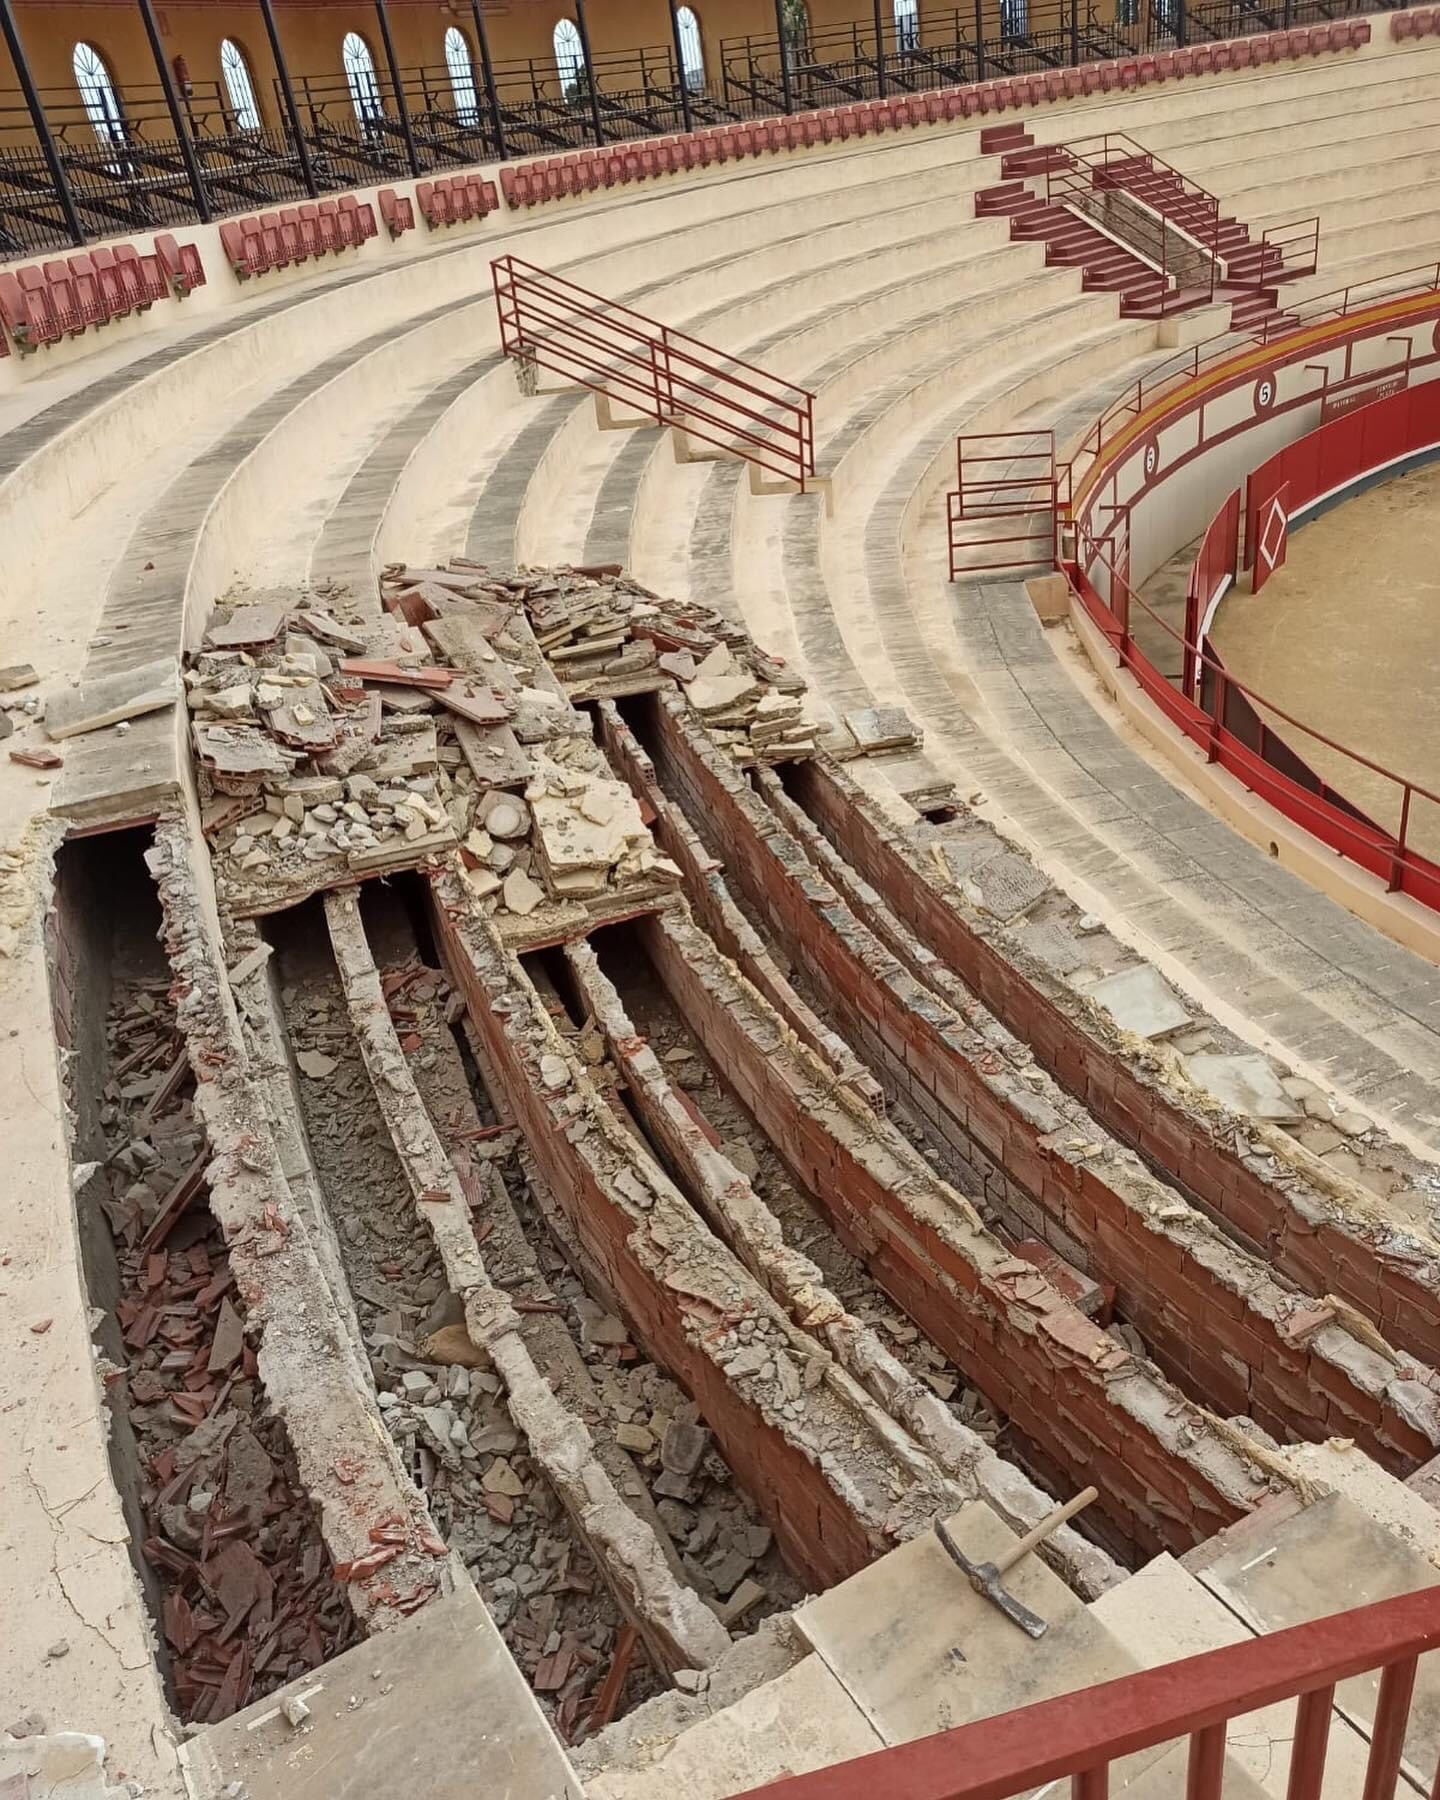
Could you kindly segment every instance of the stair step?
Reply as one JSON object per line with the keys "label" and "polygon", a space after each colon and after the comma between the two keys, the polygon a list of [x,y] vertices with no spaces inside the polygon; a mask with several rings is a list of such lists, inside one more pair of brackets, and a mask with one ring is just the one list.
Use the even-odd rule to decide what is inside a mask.
{"label": "stair step", "polygon": [[1001,172],[1004,177],[1027,177],[1043,173],[1049,169],[1069,166],[1069,157],[1063,150],[1050,146],[1031,146],[1007,153],[1002,157]]}
{"label": "stair step", "polygon": [[1020,124],[1013,123],[1004,125],[982,128],[980,135],[980,150],[985,154],[1000,152],[1024,147],[1034,143],[1031,134]]}

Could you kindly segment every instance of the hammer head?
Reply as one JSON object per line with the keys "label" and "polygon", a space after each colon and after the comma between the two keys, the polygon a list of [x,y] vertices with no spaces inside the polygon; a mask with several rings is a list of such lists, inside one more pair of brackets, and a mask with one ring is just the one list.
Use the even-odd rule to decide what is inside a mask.
{"label": "hammer head", "polygon": [[969,1564],[961,1562],[973,1590],[985,1598],[1028,1635],[1037,1640],[1047,1631],[1047,1623],[1002,1587],[999,1573],[993,1563]]}

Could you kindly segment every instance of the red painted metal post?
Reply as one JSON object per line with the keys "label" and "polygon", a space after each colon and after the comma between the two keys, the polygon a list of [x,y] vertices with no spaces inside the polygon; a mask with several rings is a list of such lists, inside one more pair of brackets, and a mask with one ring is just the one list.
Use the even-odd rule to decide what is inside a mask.
{"label": "red painted metal post", "polygon": [[1221,1800],[1226,1748],[1226,1727],[1223,1723],[1205,1728],[1191,1735],[1185,1800]]}
{"label": "red painted metal post", "polygon": [[1381,1679],[1371,1734],[1371,1748],[1362,1800],[1394,1800],[1416,1674],[1418,1657],[1410,1656],[1385,1667]]}
{"label": "red painted metal post", "polygon": [[1286,1800],[1321,1800],[1322,1788],[1328,1745],[1334,1689],[1333,1684],[1302,1695],[1298,1701]]}
{"label": "red painted metal post", "polygon": [[1099,1767],[1079,1772],[1072,1777],[1071,1788],[1072,1800],[1109,1800],[1109,1763]]}
{"label": "red painted metal post", "polygon": [[1207,762],[1214,763],[1219,759],[1220,741],[1225,711],[1226,691],[1228,678],[1225,671],[1217,667],[1215,673],[1214,709],[1211,718],[1211,728],[1207,750]]}
{"label": "red painted metal post", "polygon": [[1410,810],[1413,789],[1407,781],[1404,785],[1399,828],[1387,891],[1394,892],[1402,887]]}

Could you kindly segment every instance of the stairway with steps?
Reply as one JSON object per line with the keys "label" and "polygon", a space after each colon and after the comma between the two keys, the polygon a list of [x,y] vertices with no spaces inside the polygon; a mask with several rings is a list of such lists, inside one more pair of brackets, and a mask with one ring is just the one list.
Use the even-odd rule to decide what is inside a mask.
{"label": "stairway with steps", "polygon": [[[1279,1455],[1301,1459],[1316,1489],[1310,1504],[1280,1497],[1180,1560],[1163,1554],[1086,1605],[1034,1556],[1004,1578],[1008,1591],[1047,1621],[1045,1636],[1032,1641],[970,1587],[931,1533],[917,1537],[848,1581],[771,1624],[770,1664],[741,1695],[721,1677],[709,1712],[654,1703],[582,1749],[579,1759],[587,1800],[715,1800],[782,1775],[804,1773],[1114,1679],[1440,1582],[1431,1554],[1440,1534],[1440,1513],[1357,1452],[1310,1445]],[[1224,1792],[1228,1800],[1286,1800],[1296,1709],[1281,1702],[1231,1720],[1227,1732]],[[1332,1712],[1322,1800],[1355,1800],[1364,1787],[1378,1680],[1367,1675],[1339,1685]],[[1138,1753],[1112,1769],[1110,1791],[1133,1800],[1170,1800],[1184,1790],[1187,1746],[1182,1739]],[[1440,1672],[1422,1660],[1398,1795],[1403,1800],[1431,1792]],[[1008,1527],[979,1501],[948,1522],[951,1535],[974,1560],[993,1560],[1015,1540]],[[1024,1798],[1057,1795],[1056,1783]]]}
{"label": "stairway with steps", "polygon": [[[1081,267],[1085,289],[1120,293],[1122,317],[1158,317],[1187,311],[1216,299],[1231,301],[1230,328],[1247,332],[1282,329],[1296,320],[1279,306],[1276,282],[1288,278],[1283,251],[1271,244],[1254,241],[1245,223],[1219,211],[1215,198],[1145,152],[1091,164],[1066,145],[1038,145],[1024,126],[1013,124],[981,132],[982,149],[1000,155],[1001,182],[976,191],[976,217],[1005,216],[1014,239],[1044,241],[1047,263]],[[1197,246],[1216,265],[1215,289],[1174,285],[1158,266],[1060,199],[1044,197],[1036,188],[1058,170],[1077,180],[1088,169],[1092,190],[1121,192]]]}

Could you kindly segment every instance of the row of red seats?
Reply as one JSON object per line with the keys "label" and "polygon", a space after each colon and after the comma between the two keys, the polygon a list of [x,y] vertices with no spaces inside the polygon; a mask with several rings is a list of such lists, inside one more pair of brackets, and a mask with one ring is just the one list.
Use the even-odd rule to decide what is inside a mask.
{"label": "row of red seats", "polygon": [[501,185],[510,206],[533,206],[544,201],[769,153],[1036,105],[1108,90],[1122,90],[1189,76],[1297,59],[1356,47],[1370,40],[1369,20],[1349,19],[1252,37],[878,101],[578,152],[501,170]]}
{"label": "row of red seats", "polygon": [[237,277],[244,279],[358,246],[378,233],[375,211],[371,204],[358,202],[354,195],[344,195],[337,198],[304,204],[220,225],[221,244]]}
{"label": "row of red seats", "polygon": [[500,202],[495,183],[472,173],[419,182],[415,196],[421,213],[430,227],[486,218],[488,214],[499,209]]}
{"label": "row of red seats", "polygon": [[114,320],[147,310],[157,299],[183,298],[207,280],[197,245],[179,244],[172,234],[157,235],[151,254],[142,254],[132,245],[103,246],[43,263],[0,272],[0,355],[9,355],[11,343],[22,354]]}
{"label": "row of red seats", "polygon": [[1395,41],[1440,34],[1440,8],[1421,8],[1394,12],[1391,16],[1391,36]]}

